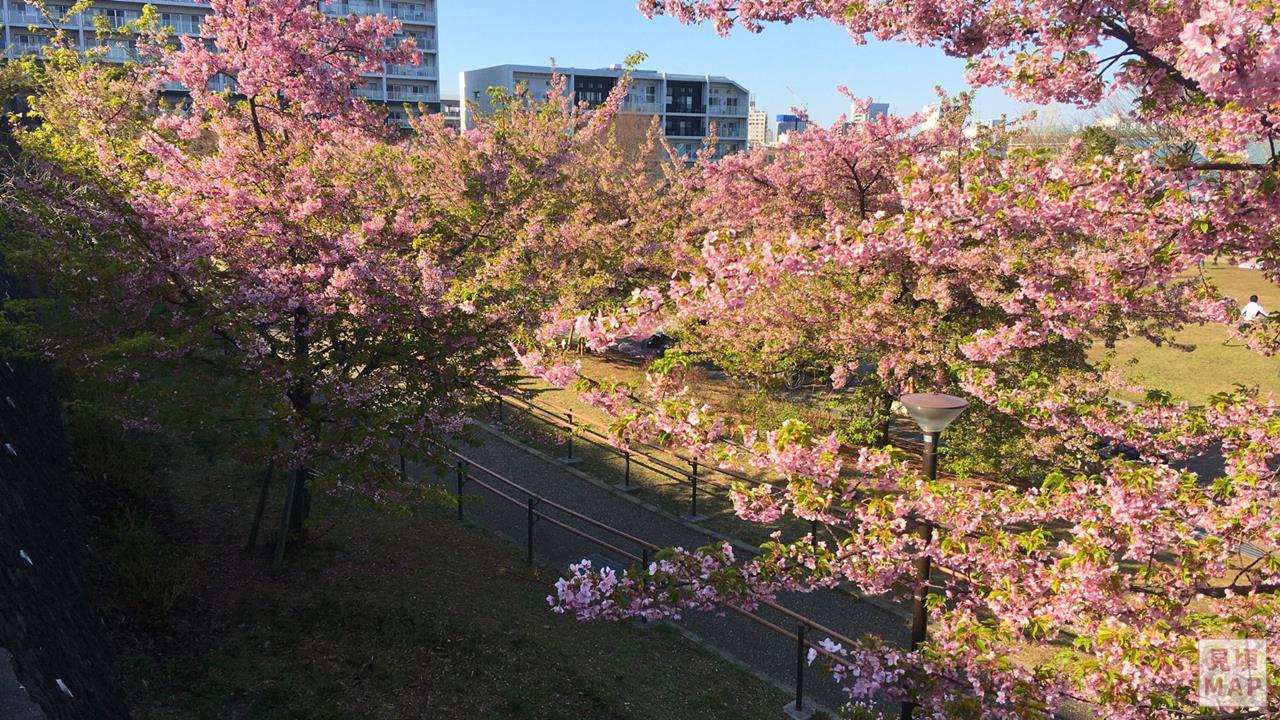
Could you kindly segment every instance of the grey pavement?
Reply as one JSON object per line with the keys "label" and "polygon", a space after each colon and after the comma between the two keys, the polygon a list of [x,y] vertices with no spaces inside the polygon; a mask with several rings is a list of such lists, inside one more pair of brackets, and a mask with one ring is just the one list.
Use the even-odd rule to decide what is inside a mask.
{"label": "grey pavement", "polygon": [[[535,494],[658,546],[700,547],[714,540],[708,533],[654,507],[647,506],[610,486],[621,478],[592,478],[481,424],[478,447],[458,445],[457,451],[478,465],[491,469]],[[794,693],[798,643],[735,613],[727,612],[692,612],[674,623],[684,632],[763,677]],[[780,597],[777,603],[854,640],[868,634],[905,647],[910,639],[905,615],[837,592],[822,591],[809,594],[791,594]],[[511,503],[471,482],[463,488],[463,507],[468,520],[497,532],[523,548],[527,531],[526,495],[501,484],[474,466],[468,473],[513,496],[520,504]],[[534,524],[535,561],[541,565],[561,570],[585,557],[623,569],[635,562],[543,520]],[[831,712],[842,704],[845,696],[818,663],[805,669],[805,700]],[[640,556],[641,548],[546,506],[538,511],[614,545],[619,550]],[[794,633],[799,622],[773,610],[761,607],[754,614]],[[435,471],[425,481],[455,491],[456,473]],[[825,636],[811,629],[807,638],[813,644]]]}
{"label": "grey pavement", "polygon": [[7,720],[46,720],[47,717],[41,708],[34,703],[26,689],[17,678],[12,654],[6,648],[0,647],[0,718]]}

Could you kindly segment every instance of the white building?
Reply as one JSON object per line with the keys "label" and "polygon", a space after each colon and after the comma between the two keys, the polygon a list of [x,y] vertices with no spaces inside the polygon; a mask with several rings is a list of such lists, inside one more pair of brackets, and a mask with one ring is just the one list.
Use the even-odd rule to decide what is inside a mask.
{"label": "white building", "polygon": [[772,144],[775,140],[769,125],[767,112],[756,108],[755,100],[753,98],[749,104],[748,127],[748,147],[753,148],[759,146]]}
{"label": "white building", "polygon": [[455,94],[442,94],[440,98],[440,105],[446,126],[458,130],[461,126],[461,104],[460,97]]}
{"label": "white building", "polygon": [[[425,103],[432,111],[439,111],[439,71],[436,0],[338,0],[319,4],[322,10],[332,16],[383,14],[399,19],[403,35],[413,39],[421,54],[420,65],[385,65],[382,72],[367,75],[358,92],[361,96],[391,105],[390,115],[404,120],[403,104]],[[96,45],[94,16],[104,16],[115,28],[139,18],[143,5],[153,4],[160,13],[162,22],[179,35],[200,37],[202,20],[210,11],[207,4],[186,0],[97,0],[89,12],[66,20],[61,18],[71,5],[71,0],[53,0],[47,7],[53,19],[72,35],[83,49]],[[21,0],[0,0],[0,49],[6,59],[38,51],[48,43],[54,25],[33,6]],[[125,61],[132,52],[132,42],[122,42],[108,52],[108,60]]]}
{"label": "white building", "polygon": [[[747,149],[749,91],[729,78],[707,75],[683,75],[634,69],[631,87],[621,111],[633,115],[658,117],[666,138],[682,156],[691,157],[704,147],[713,123],[717,140],[715,155],[719,157]],[[461,72],[459,81],[462,104],[462,129],[473,126],[475,114],[492,111],[488,88],[502,87],[512,91],[521,85],[530,96],[541,97],[551,88],[553,68],[544,66],[501,65],[493,67]],[[567,78],[568,87],[577,100],[595,104],[603,102],[626,71],[617,65],[602,69],[558,68],[554,70]]]}

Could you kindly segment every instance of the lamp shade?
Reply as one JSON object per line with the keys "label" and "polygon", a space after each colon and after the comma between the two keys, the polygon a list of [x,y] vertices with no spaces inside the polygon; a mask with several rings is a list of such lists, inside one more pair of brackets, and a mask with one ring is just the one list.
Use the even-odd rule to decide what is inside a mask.
{"label": "lamp shade", "polygon": [[925,433],[939,433],[960,415],[967,406],[967,401],[959,397],[944,394],[928,393],[914,393],[901,396],[900,401],[912,418]]}

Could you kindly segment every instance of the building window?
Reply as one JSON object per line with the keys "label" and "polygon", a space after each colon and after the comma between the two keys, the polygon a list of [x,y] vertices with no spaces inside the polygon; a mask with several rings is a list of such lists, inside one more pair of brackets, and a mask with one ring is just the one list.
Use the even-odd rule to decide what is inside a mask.
{"label": "building window", "polygon": [[705,107],[703,101],[703,85],[697,82],[677,81],[669,81],[667,87],[667,111],[681,113],[705,113]]}
{"label": "building window", "polygon": [[100,9],[100,14],[105,17],[112,27],[119,27],[127,21],[124,11],[119,9]]}
{"label": "building window", "polygon": [[614,78],[586,77],[579,77],[575,78],[574,90],[579,101],[585,102],[592,106],[601,105],[612,90],[615,83]]}
{"label": "building window", "polygon": [[670,136],[693,137],[701,137],[705,135],[705,130],[703,126],[703,122],[701,118],[692,118],[668,117],[666,121],[666,134]]}

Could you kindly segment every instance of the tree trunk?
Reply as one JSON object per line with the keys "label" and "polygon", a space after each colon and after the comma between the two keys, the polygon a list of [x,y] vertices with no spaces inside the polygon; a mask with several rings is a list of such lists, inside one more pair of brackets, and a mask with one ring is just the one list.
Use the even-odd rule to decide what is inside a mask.
{"label": "tree trunk", "polygon": [[273,476],[275,461],[274,456],[269,463],[262,481],[259,497],[254,516],[249,537],[245,547],[246,552],[251,551],[256,547],[258,540],[261,523],[269,493],[269,487]]}
{"label": "tree trunk", "polygon": [[307,484],[310,474],[308,469],[300,467],[295,470],[295,477],[293,485],[293,492],[288,527],[288,534],[292,537],[303,540],[305,531],[305,521],[309,515],[310,505],[310,496]]}
{"label": "tree trunk", "polygon": [[295,475],[290,487],[286,490],[283,507],[280,518],[280,526],[275,555],[275,565],[277,569],[282,566],[289,535],[288,528],[290,520],[293,514],[294,497],[296,493],[297,476]]}
{"label": "tree trunk", "polygon": [[881,398],[884,419],[882,421],[880,430],[881,434],[880,443],[887,444],[890,439],[890,434],[893,415],[893,403],[898,399],[895,395],[886,391],[881,391]]}
{"label": "tree trunk", "polygon": [[[297,379],[294,385],[287,393],[296,413],[304,419],[311,406],[312,399],[310,347],[308,332],[308,312],[302,307],[294,312],[294,326],[295,360],[298,371]],[[311,474],[308,468],[298,464],[294,469],[294,479],[291,494],[286,505],[288,509],[287,528],[289,536],[300,542],[304,538],[305,524],[310,508],[310,498],[307,482]]]}

